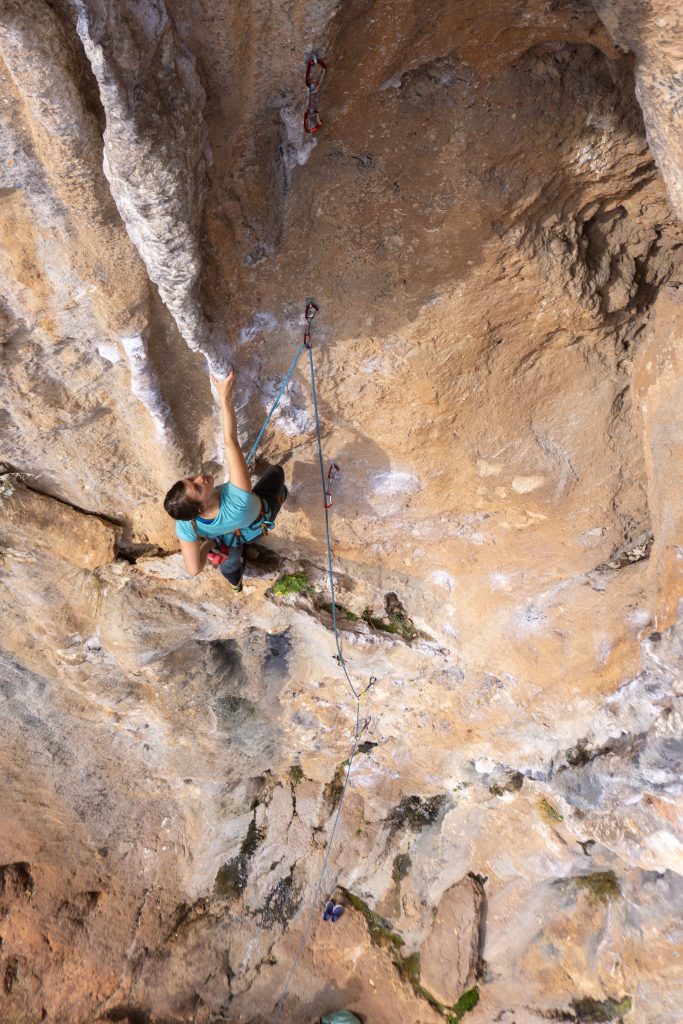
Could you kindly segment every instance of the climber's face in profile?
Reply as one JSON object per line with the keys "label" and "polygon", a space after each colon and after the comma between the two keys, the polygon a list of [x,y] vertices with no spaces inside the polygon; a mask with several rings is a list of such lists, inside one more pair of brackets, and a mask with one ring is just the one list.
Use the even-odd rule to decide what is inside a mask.
{"label": "climber's face in profile", "polygon": [[213,491],[215,477],[210,474],[184,478],[185,490],[187,497],[202,504],[206,503]]}

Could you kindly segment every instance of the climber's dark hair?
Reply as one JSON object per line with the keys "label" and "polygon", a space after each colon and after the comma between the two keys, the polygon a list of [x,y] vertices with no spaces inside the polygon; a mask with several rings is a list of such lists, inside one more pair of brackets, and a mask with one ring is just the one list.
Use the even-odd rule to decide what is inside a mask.
{"label": "climber's dark hair", "polygon": [[164,502],[164,508],[169,515],[176,520],[186,521],[190,521],[197,517],[201,512],[202,508],[201,503],[187,496],[185,484],[184,480],[179,480],[170,488],[165,497]]}

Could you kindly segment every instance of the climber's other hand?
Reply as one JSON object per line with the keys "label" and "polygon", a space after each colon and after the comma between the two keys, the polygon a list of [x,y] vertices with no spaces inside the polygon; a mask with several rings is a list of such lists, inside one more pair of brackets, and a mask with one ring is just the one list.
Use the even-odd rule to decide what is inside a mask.
{"label": "climber's other hand", "polygon": [[211,380],[220,398],[223,400],[231,401],[232,399],[236,382],[236,374],[232,369],[225,379],[220,380],[212,376]]}

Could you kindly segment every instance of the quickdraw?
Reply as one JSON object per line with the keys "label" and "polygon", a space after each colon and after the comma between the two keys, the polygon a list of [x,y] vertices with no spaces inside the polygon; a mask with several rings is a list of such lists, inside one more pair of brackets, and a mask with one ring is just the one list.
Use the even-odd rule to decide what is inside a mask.
{"label": "quickdraw", "polygon": [[313,302],[310,300],[306,306],[304,315],[306,322],[306,327],[304,331],[303,342],[304,346],[309,350],[312,348],[311,325],[316,316],[319,311],[319,307]]}
{"label": "quickdraw", "polygon": [[308,92],[308,104],[304,114],[303,128],[306,133],[311,134],[318,132],[322,125],[322,120],[315,104],[315,95],[323,81],[327,65],[314,53],[308,60],[306,69],[305,82]]}
{"label": "quickdraw", "polygon": [[325,509],[331,508],[333,504],[332,493],[331,494],[332,484],[339,475],[341,471],[339,465],[334,462],[330,464],[327,474],[327,487],[324,492],[324,505]]}

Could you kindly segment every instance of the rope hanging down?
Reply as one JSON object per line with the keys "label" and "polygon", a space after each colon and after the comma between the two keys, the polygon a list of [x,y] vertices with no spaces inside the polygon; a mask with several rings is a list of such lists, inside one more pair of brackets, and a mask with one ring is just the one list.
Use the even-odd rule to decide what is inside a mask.
{"label": "rope hanging down", "polygon": [[[327,556],[327,570],[330,586],[333,629],[337,654],[335,659],[342,669],[347,686],[355,702],[355,721],[351,749],[344,781],[322,867],[316,886],[301,942],[289,972],[276,1010],[275,1024],[279,1024],[286,996],[306,945],[315,913],[320,904],[320,897],[334,841],[361,732],[360,715],[360,701],[364,691],[359,693],[352,683],[342,651],[338,627],[329,520],[329,511],[332,505],[331,485],[340,473],[338,463],[332,463],[325,474],[313,355],[312,323],[320,309],[314,302],[308,302],[304,314],[306,325],[302,341],[247,458],[247,464],[253,460],[259,443],[279,404],[304,349],[308,350],[315,421],[316,441],[322,488]],[[375,682],[372,677],[366,690]]]}
{"label": "rope hanging down", "polygon": [[[360,694],[352,683],[342,651],[338,628],[333,566],[329,522],[329,511],[332,506],[332,482],[338,477],[340,470],[337,463],[332,463],[325,474],[313,355],[312,324],[320,309],[314,301],[308,301],[304,315],[306,325],[303,338],[263,425],[246,460],[249,465],[254,457],[260,441],[278,406],[304,349],[308,349],[315,422],[316,439],[324,508],[327,563],[331,597],[332,623],[337,654],[335,659],[343,671],[347,686],[355,702],[355,720],[351,751],[343,784],[323,862],[300,943],[276,1008],[274,1024],[279,1024],[286,997],[305,948],[322,889],[346,793],[354,759],[357,752],[360,733],[360,699],[375,681],[374,676]],[[315,104],[315,96],[324,78],[327,65],[314,53],[307,62],[305,82],[308,89],[308,104],[304,114],[303,128],[306,133],[314,134],[322,127],[322,120]]]}
{"label": "rope hanging down", "polygon": [[[361,694],[356,691],[350,678],[342,651],[338,630],[331,544],[329,528],[329,511],[331,500],[328,505],[329,487],[334,469],[338,475],[339,467],[334,463],[330,466],[327,485],[325,474],[315,378],[312,341],[310,327],[319,309],[310,302],[306,311],[307,325],[305,343],[309,353],[312,397],[314,406],[316,438],[323,497],[328,568],[334,636],[337,653],[336,659],[343,671],[347,685],[356,703],[353,739],[345,777],[322,867],[316,886],[303,934],[295,957],[289,972],[279,1001],[277,1005],[274,1024],[279,1024],[285,1000],[291,983],[306,946],[314,915],[319,905],[320,896],[332,849],[351,772],[353,761],[357,751],[360,732],[360,704]],[[315,311],[311,312],[311,305]],[[312,314],[309,318],[309,310]]]}
{"label": "rope hanging down", "polygon": [[246,459],[247,466],[251,463],[254,457],[261,439],[273,415],[277,408],[284,393],[286,387],[290,380],[298,362],[299,358],[306,344],[302,342],[285,377],[273,404]]}
{"label": "rope hanging down", "polygon": [[310,300],[306,306],[304,315],[306,323],[303,340],[297,351],[257,437],[246,459],[247,465],[252,462],[261,439],[280,402],[304,349],[308,349],[311,378],[311,385],[315,419],[316,437],[324,507],[328,573],[330,585],[333,628],[337,653],[336,660],[343,670],[346,682],[354,698],[359,700],[361,695],[356,690],[350,678],[342,651],[337,622],[336,602],[329,523],[329,511],[332,506],[331,485],[341,471],[337,463],[331,463],[327,475],[325,473],[315,379],[311,326],[320,308]]}

